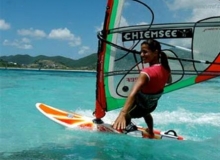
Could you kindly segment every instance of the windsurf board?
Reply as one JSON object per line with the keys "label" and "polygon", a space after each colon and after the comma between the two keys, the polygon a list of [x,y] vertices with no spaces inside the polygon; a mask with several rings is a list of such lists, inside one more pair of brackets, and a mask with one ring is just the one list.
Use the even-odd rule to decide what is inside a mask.
{"label": "windsurf board", "polygon": [[[121,130],[117,130],[112,127],[112,124],[106,123],[102,121],[103,120],[98,121],[86,116],[81,115],[76,113],[62,110],[42,103],[36,103],[36,108],[44,115],[51,120],[65,127],[70,128],[74,128],[86,130],[90,130],[104,132],[115,133],[120,134],[124,134],[125,133]],[[164,132],[163,132],[159,130],[154,130],[154,139],[170,139],[183,140],[183,137],[176,134],[175,130],[171,130]],[[149,135],[145,128],[141,126],[137,126],[137,130],[126,133],[126,135],[129,135],[135,137],[145,138],[149,138]]]}

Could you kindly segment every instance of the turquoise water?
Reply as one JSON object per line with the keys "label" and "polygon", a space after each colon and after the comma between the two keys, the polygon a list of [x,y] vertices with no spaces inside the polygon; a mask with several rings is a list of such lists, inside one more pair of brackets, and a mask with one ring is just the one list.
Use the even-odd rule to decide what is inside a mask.
{"label": "turquoise water", "polygon": [[[63,128],[45,117],[36,109],[35,104],[39,102],[45,103],[65,110],[69,110],[92,117],[92,114],[95,102],[95,73],[74,72],[41,71],[21,70],[0,70],[0,160],[63,160],[85,160],[89,159],[98,160],[121,159],[130,160],[142,159],[157,160],[207,160],[218,160],[220,156],[220,80],[219,78],[174,92],[166,94],[161,98],[159,106],[153,114],[156,129],[165,130],[174,129],[179,134],[185,137],[186,141],[158,140],[148,140],[121,135],[99,133],[97,132],[87,132],[80,130],[72,130]],[[104,120],[109,122],[114,120],[118,114],[117,110],[108,112]],[[138,119],[133,122],[139,125],[144,125],[143,119]]]}

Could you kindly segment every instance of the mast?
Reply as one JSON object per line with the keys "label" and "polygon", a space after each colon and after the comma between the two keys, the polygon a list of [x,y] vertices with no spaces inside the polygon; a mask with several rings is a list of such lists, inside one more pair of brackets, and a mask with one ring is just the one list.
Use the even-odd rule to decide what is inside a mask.
{"label": "mast", "polygon": [[[99,39],[98,47],[97,62],[97,66],[96,85],[96,96],[95,107],[94,116],[97,118],[93,121],[97,121],[99,122],[101,118],[105,116],[105,114],[107,106],[106,99],[105,86],[106,86],[104,78],[105,71],[107,70],[105,66],[107,66],[105,63],[108,58],[106,55],[106,52],[109,52],[106,43],[100,40]],[[103,30],[101,31],[104,38],[105,39],[109,39],[110,41],[112,40],[112,36],[109,36],[108,37],[107,32],[110,28],[113,28],[118,27],[120,18],[121,16],[121,12],[124,1],[125,0],[108,0],[105,14]]]}

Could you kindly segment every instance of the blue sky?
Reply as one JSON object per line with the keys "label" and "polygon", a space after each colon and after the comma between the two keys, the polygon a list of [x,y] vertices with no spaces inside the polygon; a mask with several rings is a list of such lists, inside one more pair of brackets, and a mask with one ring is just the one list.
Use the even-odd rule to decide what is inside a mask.
{"label": "blue sky", "polygon": [[[0,0],[0,56],[6,55],[27,54],[34,56],[41,55],[54,56],[59,55],[74,59],[79,59],[97,51],[97,33],[102,27],[107,0]],[[164,0],[141,0],[148,4],[154,12],[155,19],[154,23],[187,22],[192,22],[206,17],[220,15],[220,0]],[[134,6],[132,0],[126,0],[125,6],[125,10],[122,15],[123,16],[121,24],[126,25],[145,23],[148,23],[149,12],[143,12]]]}

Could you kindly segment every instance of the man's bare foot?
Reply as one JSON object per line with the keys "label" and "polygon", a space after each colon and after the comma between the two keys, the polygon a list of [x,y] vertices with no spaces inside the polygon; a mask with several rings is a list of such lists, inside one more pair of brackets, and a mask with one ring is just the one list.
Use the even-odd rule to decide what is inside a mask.
{"label": "man's bare foot", "polygon": [[149,134],[149,138],[152,138],[150,139],[154,138],[155,135],[154,134],[153,130],[151,130],[148,128],[146,128],[146,132]]}

